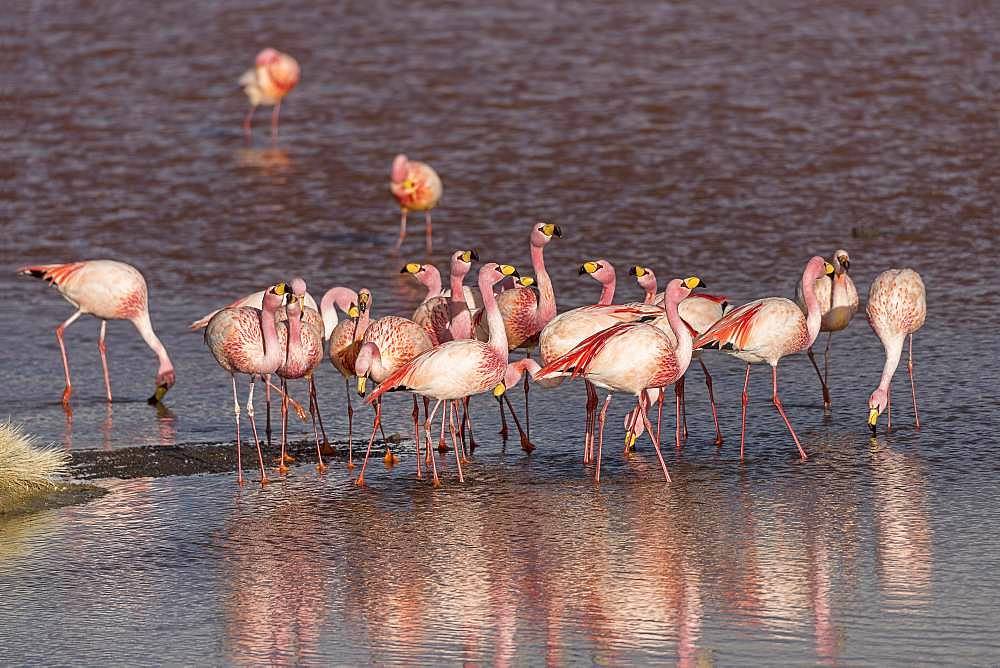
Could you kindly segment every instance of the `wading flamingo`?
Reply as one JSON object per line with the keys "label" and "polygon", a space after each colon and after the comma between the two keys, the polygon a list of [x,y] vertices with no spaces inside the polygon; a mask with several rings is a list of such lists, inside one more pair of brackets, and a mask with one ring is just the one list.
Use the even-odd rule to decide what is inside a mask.
{"label": "wading flamingo", "polygon": [[329,337],[329,360],[344,378],[347,397],[347,409],[349,432],[348,468],[353,469],[353,416],[354,412],[351,397],[351,380],[355,374],[355,365],[363,336],[370,322],[370,312],[368,308],[371,293],[366,287],[358,291],[356,304],[349,307],[348,313],[349,319],[338,322]]}
{"label": "wading flamingo", "polygon": [[805,315],[793,301],[779,297],[762,298],[745,304],[729,312],[704,333],[698,336],[695,342],[695,348],[718,348],[748,363],[742,397],[742,412],[740,456],[743,460],[750,367],[754,363],[768,363],[772,369],[773,402],[789,430],[802,459],[807,457],[792,426],[785,413],[778,394],[776,367],[782,357],[804,351],[815,341],[820,329],[820,307],[815,294],[815,280],[825,275],[832,275],[835,268],[818,256],[813,256],[806,265],[802,275],[801,284],[807,309]]}
{"label": "wading flamingo", "polygon": [[[648,388],[662,388],[677,382],[684,374],[690,362],[693,349],[690,329],[678,314],[678,306],[696,287],[704,287],[704,283],[697,277],[672,280],[665,291],[664,310],[671,329],[672,337],[668,337],[658,326],[640,322],[621,323],[592,335],[568,352],[537,372],[536,377],[543,380],[549,373],[568,373],[583,376],[590,382],[609,391],[598,417],[599,427],[597,462],[595,477],[599,482],[604,427],[611,398],[614,392],[629,393],[637,398],[637,414],[634,419],[642,417],[654,446],[666,480],[671,480],[659,446],[659,431],[655,439],[646,412],[647,392]],[[680,446],[680,402],[679,394],[676,403],[677,412],[676,443]],[[634,424],[628,428],[634,431]]]}
{"label": "wading flamingo", "polygon": [[243,127],[248,139],[252,136],[252,118],[257,107],[261,105],[269,105],[274,107],[271,122],[272,140],[276,141],[277,137],[280,108],[282,100],[298,83],[300,76],[299,64],[293,57],[271,48],[266,48],[257,54],[254,68],[247,70],[240,78],[239,82],[248,98],[251,106],[243,122]]}
{"label": "wading flamingo", "polygon": [[429,256],[432,252],[432,228],[431,211],[437,204],[442,194],[442,183],[437,173],[426,163],[408,160],[405,155],[401,154],[395,157],[392,164],[390,190],[399,203],[401,211],[400,234],[395,248],[398,250],[406,236],[407,215],[409,211],[424,211],[426,220],[426,251]]}
{"label": "wading flamingo", "polygon": [[238,483],[243,484],[240,430],[239,420],[240,412],[236,386],[236,373],[248,374],[249,378],[249,390],[246,408],[258,454],[262,485],[268,482],[254,417],[253,398],[254,385],[257,376],[268,376],[276,371],[285,360],[285,348],[280,345],[276,328],[276,313],[283,304],[289,292],[288,284],[280,283],[268,289],[264,297],[262,310],[251,307],[226,308],[219,311],[209,322],[205,329],[204,339],[219,365],[231,374],[234,399],[238,473]]}
{"label": "wading flamingo", "polygon": [[[839,249],[834,253],[831,263],[836,271],[832,277],[822,277],[816,281],[815,292],[821,311],[821,321],[820,332],[829,332],[824,357],[824,370],[821,375],[811,347],[807,350],[808,356],[822,385],[824,408],[828,410],[831,406],[828,379],[832,333],[846,328],[859,308],[859,297],[855,286],[848,273],[850,258],[846,250]],[[804,312],[806,307],[802,294],[801,285],[796,285],[796,301]]]}
{"label": "wading flamingo", "polygon": [[[471,268],[471,262],[480,260],[476,250],[457,250],[451,255],[450,270],[450,285],[448,291],[442,291],[440,275],[434,265],[423,265],[415,263],[407,263],[399,273],[409,273],[428,287],[428,295],[414,312],[412,320],[424,328],[434,345],[457,338],[471,338],[472,328],[472,313],[475,296],[468,287],[462,285],[465,277]],[[462,297],[456,300],[453,296],[457,290]],[[457,316],[458,322],[454,324],[458,332],[453,331],[453,321]]]}
{"label": "wading flamingo", "polygon": [[[393,373],[433,346],[432,342],[422,327],[411,320],[396,316],[386,316],[375,321],[366,329],[355,365],[355,373],[357,377],[357,389],[360,396],[365,397],[367,381],[369,377],[374,383],[382,383]],[[366,466],[373,442],[381,422],[381,397],[376,403],[373,427],[362,468],[356,481],[357,486],[363,485]],[[421,450],[420,441],[419,412],[416,395],[412,395],[413,403],[412,415],[415,435],[417,477],[422,478],[420,463]],[[387,446],[386,459],[387,464],[393,464],[398,460]]]}
{"label": "wading flamingo", "polygon": [[[398,387],[404,387],[416,393],[437,401],[425,423],[426,444],[430,448],[430,429],[435,415],[442,403],[493,390],[496,397],[502,395],[502,384],[508,363],[508,345],[503,321],[491,288],[505,276],[516,275],[516,270],[512,266],[489,263],[481,267],[478,277],[478,284],[482,294],[490,335],[488,342],[471,339],[451,341],[436,346],[418,356],[388,377],[367,400],[369,404],[374,403],[385,392]],[[452,439],[460,481],[464,481],[454,422],[452,421]],[[438,487],[440,481],[432,458],[433,484]]]}
{"label": "wading flamingo", "polygon": [[920,428],[914,379],[912,346],[914,333],[923,325],[926,317],[926,297],[924,284],[919,274],[911,268],[887,270],[878,275],[871,285],[866,309],[870,325],[882,342],[886,353],[886,359],[879,385],[870,396],[868,403],[869,408],[868,425],[875,436],[878,416],[888,410],[889,414],[887,429],[891,431],[891,407],[890,384],[900,359],[905,338],[909,335],[909,358],[907,367],[910,379],[916,430]]}
{"label": "wading flamingo", "polygon": [[306,309],[303,304],[306,292],[306,283],[300,278],[296,278],[291,283],[292,300],[286,308],[284,318],[277,318],[277,330],[279,344],[285,351],[284,363],[274,372],[282,379],[282,431],[281,454],[279,461],[279,472],[284,473],[288,470],[286,462],[292,458],[286,455],[288,410],[287,381],[293,379],[305,379],[309,385],[309,407],[316,445],[318,459],[317,470],[322,471],[326,469],[322,457],[322,450],[317,423],[319,412],[313,374],[322,362],[324,351],[323,321],[318,312],[312,309]]}
{"label": "wading flamingo", "polygon": [[76,307],[77,311],[55,330],[63,361],[66,385],[62,397],[63,406],[68,410],[72,389],[68,359],[63,337],[64,330],[82,315],[89,314],[101,320],[101,325],[98,346],[101,356],[107,401],[112,401],[105,339],[107,320],[128,320],[134,325],[145,342],[155,353],[160,363],[156,376],[156,391],[147,401],[151,404],[159,404],[176,379],[174,368],[163,345],[155,334],[149,317],[147,284],[137,268],[125,263],[111,260],[90,260],[70,263],[26,266],[19,269],[17,273],[44,279],[56,288],[65,299]]}

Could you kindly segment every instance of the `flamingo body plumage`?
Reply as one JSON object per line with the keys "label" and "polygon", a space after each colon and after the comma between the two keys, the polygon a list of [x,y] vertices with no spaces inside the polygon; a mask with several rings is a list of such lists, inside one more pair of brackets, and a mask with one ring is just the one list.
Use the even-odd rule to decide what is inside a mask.
{"label": "flamingo body plumage", "polygon": [[404,154],[399,154],[394,159],[391,170],[390,190],[400,206],[401,213],[400,234],[395,248],[400,247],[406,235],[407,215],[409,211],[426,211],[426,250],[429,255],[432,251],[432,231],[431,210],[437,206],[443,192],[442,182],[436,171],[426,163],[410,160]]}
{"label": "flamingo body plumage", "polygon": [[240,77],[239,82],[248,98],[251,106],[244,120],[243,127],[248,137],[252,132],[251,124],[254,111],[259,105],[273,106],[272,119],[272,139],[276,139],[281,101],[298,84],[300,77],[300,68],[298,63],[292,56],[267,47],[256,55],[254,67],[248,70]]}

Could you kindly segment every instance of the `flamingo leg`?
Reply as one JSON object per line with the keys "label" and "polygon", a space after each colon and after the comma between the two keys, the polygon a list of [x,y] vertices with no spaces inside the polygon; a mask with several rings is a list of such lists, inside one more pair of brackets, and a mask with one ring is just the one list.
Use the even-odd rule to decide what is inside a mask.
{"label": "flamingo leg", "polygon": [[710,401],[716,433],[715,445],[720,446],[723,444],[723,439],[719,425],[717,414],[717,409],[714,396],[712,377],[703,361],[699,356],[699,362],[703,370]]}
{"label": "flamingo leg", "polygon": [[742,395],[741,426],[740,453],[740,460],[742,461],[744,457],[745,434],[746,422],[746,412],[749,401],[748,392],[749,377],[751,365],[748,363],[743,391]]}
{"label": "flamingo leg", "polygon": [[256,109],[256,105],[252,105],[246,115],[242,124],[246,138],[249,141],[252,137],[252,119],[254,115]]}
{"label": "flamingo leg", "polygon": [[801,459],[804,460],[808,457],[802,448],[798,438],[784,411],[778,394],[776,370],[776,366],[772,366],[773,395],[772,400],[782,417],[792,436],[800,455]]}
{"label": "flamingo leg", "polygon": [[281,402],[281,417],[282,425],[281,448],[278,470],[281,474],[287,473],[288,469],[286,461],[292,461],[292,459],[286,455],[287,437],[288,408],[287,387],[287,381],[282,378],[282,388],[284,392]]}
{"label": "flamingo leg", "polygon": [[807,354],[817,374],[818,379],[821,383],[824,403],[824,409],[829,409],[829,395],[826,383],[815,359],[811,345],[807,352]]}
{"label": "flamingo leg", "polygon": [[[430,439],[428,431],[428,434],[424,449],[425,457],[425,466],[428,467],[432,465],[432,460]],[[428,419],[430,409],[428,397],[423,397],[424,413],[425,420]]]}
{"label": "flamingo leg", "polygon": [[[271,385],[270,380],[268,377],[265,383],[266,418],[265,425],[265,431],[267,446],[270,452],[272,443],[271,407]],[[286,397],[287,395],[287,386],[284,379],[282,379],[282,386]],[[283,410],[287,411],[287,403],[283,397]]]}
{"label": "flamingo leg", "polygon": [[67,355],[64,343],[63,334],[64,330],[82,315],[82,311],[78,310],[68,319],[56,328],[55,332],[60,348],[64,366],[65,378],[66,383],[62,399],[62,404],[67,410],[69,406],[69,400],[72,393],[72,387]]}
{"label": "flamingo leg", "polygon": [[456,459],[456,464],[460,483],[464,483],[464,477],[461,464],[462,464],[462,456],[458,448],[458,442],[456,432],[456,423],[455,416],[457,412],[457,401],[451,402],[451,408],[448,412],[449,418],[449,422],[454,451]]}
{"label": "flamingo leg", "polygon": [[[528,397],[529,393],[530,378],[530,374],[526,372],[525,374],[523,388],[524,396],[525,418],[525,432],[530,440],[530,414]],[[530,350],[526,355],[525,359],[530,359]]]}
{"label": "flamingo leg", "polygon": [[640,411],[646,429],[649,433],[649,436],[653,443],[656,453],[667,483],[672,482],[660,448],[660,443],[653,438],[653,429],[644,409]]}
{"label": "flamingo leg", "polygon": [[831,407],[832,403],[829,392],[828,376],[829,372],[830,351],[832,340],[832,331],[828,333],[828,337],[824,355],[824,371],[823,380],[824,402],[824,406],[827,410]]}
{"label": "flamingo leg", "polygon": [[501,427],[498,433],[503,441],[506,442],[509,434],[506,418],[505,411],[504,402],[499,402],[499,407],[501,422]]}
{"label": "flamingo leg", "polygon": [[915,429],[919,431],[920,427],[919,417],[917,407],[917,400],[916,396],[913,358],[912,349],[913,335],[909,334],[909,350],[908,369],[911,385],[911,390],[914,409],[915,425]]}
{"label": "flamingo leg", "polygon": [[588,381],[584,381],[587,393],[586,412],[586,425],[585,442],[583,464],[590,464],[593,460],[593,443],[596,424],[597,393],[594,385]]}
{"label": "flamingo leg", "polygon": [[504,400],[507,404],[516,427],[519,433],[520,441],[522,450],[528,453],[532,452],[535,448],[535,447],[525,433],[506,393],[502,395]]}
{"label": "flamingo leg", "polygon": [[595,481],[599,483],[600,479],[602,456],[603,434],[606,420],[606,416],[612,396],[610,392],[606,398],[597,419],[599,423],[599,432],[597,448],[597,460],[595,470]]}
{"label": "flamingo leg", "polygon": [[680,404],[680,413],[682,421],[682,427],[681,425],[683,439],[686,441],[688,434],[688,429],[686,421],[685,381],[685,376],[682,375],[675,384],[675,393],[679,392]]}
{"label": "flamingo leg", "polygon": [[425,215],[426,225],[426,252],[428,256],[432,254],[432,225],[431,212],[432,211],[428,210]]}
{"label": "flamingo leg", "polygon": [[659,395],[657,402],[658,403],[657,420],[656,440],[661,442],[661,436],[662,420],[665,392],[665,388],[660,388]]}
{"label": "flamingo leg", "polygon": [[[467,462],[468,460],[465,440],[464,435],[460,440],[462,447],[462,458],[463,462]],[[459,418],[459,402],[455,401],[453,405],[453,420]],[[463,412],[459,421],[460,427],[458,431],[461,432],[464,425],[465,414]],[[462,400],[463,410],[465,405],[465,399]],[[453,424],[452,429],[454,433],[455,429]]]}
{"label": "flamingo leg", "polygon": [[677,384],[675,384],[675,412],[676,416],[675,437],[676,448],[681,449],[681,434],[680,429],[681,419],[682,401],[681,397],[682,393],[682,389],[679,389]]}
{"label": "flamingo leg", "polygon": [[886,409],[887,417],[887,433],[890,433],[892,425],[891,422],[891,383],[887,391],[887,411]]}
{"label": "flamingo leg", "polygon": [[243,484],[241,449],[240,432],[240,405],[238,399],[235,374],[231,375],[232,380],[234,403],[234,409],[236,424],[236,438],[237,456],[238,482],[239,486]]}
{"label": "flamingo leg", "polygon": [[436,470],[436,459],[430,455],[431,439],[431,429],[434,417],[443,400],[438,400],[428,416],[425,408],[425,425],[426,447],[427,456],[430,460],[432,467],[432,483],[434,487],[439,487],[441,483]]}
{"label": "flamingo leg", "polygon": [[375,415],[371,435],[367,446],[365,455],[359,475],[355,482],[356,486],[364,486],[364,475],[373,443],[381,421],[380,417],[381,413],[381,400],[376,401]]}
{"label": "flamingo leg", "polygon": [[352,469],[354,468],[353,457],[353,416],[354,412],[352,404],[350,383],[349,379],[345,379],[345,384],[348,406],[347,411],[349,427],[348,450],[348,455],[349,453],[347,468]]}
{"label": "flamingo leg", "polygon": [[318,420],[320,429],[322,436],[322,441],[323,447],[329,455],[330,449],[329,441],[326,433],[318,403],[318,393],[315,384],[314,379],[311,375],[309,379],[310,387],[310,392],[311,398],[315,406],[316,416]]}
{"label": "flamingo leg", "polygon": [[106,389],[106,394],[108,402],[112,402],[112,398],[110,384],[110,380],[106,354],[107,348],[105,341],[106,329],[107,321],[102,319],[98,343],[99,352],[100,352]]}
{"label": "flamingo leg", "polygon": [[251,375],[250,378],[249,391],[247,403],[247,412],[251,425],[255,443],[256,444],[261,476],[261,484],[265,486],[268,482],[265,470],[260,442],[255,422],[253,404],[253,396],[255,380],[255,376]]}
{"label": "flamingo leg", "polygon": [[464,402],[463,431],[464,433],[465,424],[467,421],[469,436],[469,453],[471,454],[478,445],[475,441],[474,436],[474,431],[470,408],[470,397],[465,397]]}
{"label": "flamingo leg", "polygon": [[441,428],[439,433],[438,450],[439,452],[443,453],[447,451],[444,435],[446,416],[450,408],[450,402],[446,400],[444,405],[444,409],[442,413]]}
{"label": "flamingo leg", "polygon": [[406,230],[407,218],[408,210],[405,208],[401,208],[401,213],[400,228],[399,237],[395,247],[397,251],[401,246],[406,236]]}
{"label": "flamingo leg", "polygon": [[317,469],[320,473],[326,470],[326,466],[323,460],[321,443],[317,426],[317,418],[319,414],[318,403],[314,391],[313,380],[311,376],[309,377],[310,389],[310,412],[314,434],[318,459],[317,462]]}
{"label": "flamingo leg", "polygon": [[272,112],[271,127],[272,144],[277,141],[278,133],[278,127],[281,103],[280,100],[274,107]]}
{"label": "flamingo leg", "polygon": [[415,433],[416,465],[417,471],[416,475],[417,479],[422,479],[423,476],[421,468],[420,455],[421,455],[419,421],[419,409],[415,393],[412,395],[413,403],[413,407],[411,415],[413,420]]}

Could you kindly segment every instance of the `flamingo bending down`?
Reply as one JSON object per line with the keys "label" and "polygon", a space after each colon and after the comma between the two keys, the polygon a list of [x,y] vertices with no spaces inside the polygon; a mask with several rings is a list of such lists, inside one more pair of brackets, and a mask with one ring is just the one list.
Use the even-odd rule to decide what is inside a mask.
{"label": "flamingo bending down", "polygon": [[924,323],[926,316],[926,296],[924,284],[919,274],[913,270],[908,268],[887,270],[878,275],[871,285],[866,309],[870,325],[882,342],[886,353],[886,359],[879,384],[868,400],[869,412],[868,425],[875,436],[878,416],[889,409],[888,428],[891,432],[891,407],[890,384],[901,356],[904,339],[909,335],[909,358],[907,367],[910,379],[916,430],[920,428],[913,370],[913,358],[912,351],[913,335]]}
{"label": "flamingo bending down", "polygon": [[313,374],[323,360],[324,346],[323,322],[319,313],[312,309],[306,309],[303,304],[306,292],[305,281],[297,277],[291,284],[292,301],[286,308],[285,319],[278,319],[277,330],[279,344],[285,351],[285,359],[275,372],[282,380],[282,431],[281,454],[279,461],[279,472],[287,472],[286,459],[287,431],[288,409],[287,380],[303,378],[309,383],[309,407],[316,444],[318,460],[317,468],[321,471],[325,470],[319,433],[316,426],[319,411]]}
{"label": "flamingo bending down", "polygon": [[[357,389],[360,396],[365,397],[367,379],[380,384],[396,371],[433,346],[432,342],[422,327],[411,320],[396,316],[386,316],[375,321],[365,331],[355,365],[355,373],[357,377]],[[374,422],[364,461],[356,483],[360,486],[364,484],[364,473],[373,442],[381,420],[381,398],[376,403]],[[415,434],[417,477],[421,479],[419,413],[415,394],[413,396],[413,408],[412,412]],[[395,463],[396,457],[387,449],[386,462]]]}
{"label": "flamingo bending down", "polygon": [[231,374],[233,389],[236,432],[238,483],[243,484],[239,418],[240,408],[237,396],[235,373],[249,374],[249,392],[246,406],[258,455],[262,484],[268,483],[254,417],[253,400],[254,385],[257,376],[267,376],[275,372],[285,361],[285,348],[280,345],[276,328],[276,313],[284,302],[289,290],[287,284],[280,283],[268,289],[264,297],[262,310],[251,307],[226,308],[219,311],[209,322],[205,329],[204,339],[219,365]]}
{"label": "flamingo bending down", "polygon": [[252,117],[258,105],[269,105],[274,107],[271,120],[272,140],[276,142],[281,101],[298,83],[300,76],[299,63],[291,56],[271,48],[266,48],[257,54],[254,68],[248,70],[240,77],[239,82],[248,98],[251,106],[243,122],[243,127],[248,139],[252,136]]}
{"label": "flamingo bending down", "polygon": [[[496,397],[503,393],[499,388],[506,372],[508,361],[508,345],[503,321],[491,288],[504,277],[517,274],[513,266],[489,263],[481,267],[478,278],[478,284],[484,300],[484,306],[490,334],[488,342],[470,339],[446,342],[427,350],[389,376],[367,400],[369,404],[377,401],[382,394],[397,387],[404,387],[418,394],[438,400],[425,423],[426,446],[430,448],[430,430],[433,419],[442,403],[493,390]],[[460,481],[464,481],[454,424],[452,420],[452,438]],[[435,487],[440,484],[435,465],[432,473]]]}
{"label": "flamingo bending down", "polygon": [[762,298],[745,304],[726,314],[695,341],[695,348],[718,348],[746,362],[747,368],[742,398],[742,412],[740,456],[743,460],[750,366],[754,363],[767,362],[772,368],[773,402],[789,430],[802,459],[807,457],[784,411],[778,393],[776,367],[782,357],[806,350],[815,341],[820,329],[820,307],[815,294],[815,280],[824,275],[832,275],[835,268],[818,256],[813,256],[806,265],[801,278],[802,291],[807,308],[805,315],[793,301],[779,297]]}
{"label": "flamingo bending down", "polygon": [[329,338],[329,357],[331,362],[344,378],[347,396],[347,410],[349,430],[348,457],[348,468],[353,469],[353,411],[350,382],[355,373],[355,366],[362,339],[370,321],[369,301],[372,293],[365,287],[357,293],[357,303],[348,308],[349,319],[337,322]]}
{"label": "flamingo bending down", "polygon": [[[808,356],[821,382],[825,409],[829,409],[831,405],[828,382],[830,347],[833,332],[845,329],[859,308],[859,300],[856,288],[848,273],[850,259],[846,250],[839,249],[834,253],[831,263],[836,271],[832,277],[820,277],[815,284],[815,293],[821,309],[821,332],[829,332],[824,357],[824,371],[821,376],[811,345],[808,351]],[[796,285],[796,300],[802,310],[806,308],[800,285]]]}
{"label": "flamingo bending down", "polygon": [[107,401],[112,401],[105,340],[107,320],[128,320],[134,325],[145,342],[154,352],[159,360],[155,393],[147,400],[151,404],[158,404],[176,381],[174,368],[165,349],[152,328],[148,308],[148,292],[145,279],[138,269],[126,263],[110,260],[90,260],[70,263],[26,266],[18,269],[17,273],[44,279],[56,288],[65,299],[78,309],[73,315],[56,328],[55,333],[61,351],[66,383],[62,398],[63,405],[68,411],[72,388],[68,360],[63,338],[63,331],[82,315],[90,314],[102,320],[98,344],[101,356]]}
{"label": "flamingo bending down", "polygon": [[[671,480],[659,446],[659,432],[655,439],[645,409],[648,388],[661,388],[677,382],[685,372],[692,357],[692,339],[690,330],[678,314],[678,306],[695,288],[705,286],[698,277],[672,280],[665,291],[664,309],[673,336],[669,337],[657,326],[642,322],[620,323],[590,336],[570,351],[539,370],[536,375],[540,380],[554,373],[569,373],[583,376],[592,383],[609,391],[598,418],[600,424],[596,473],[595,478],[599,481],[604,427],[608,408],[613,392],[624,392],[636,396],[638,412],[648,429],[666,480]],[[676,436],[678,447],[680,443],[680,404],[678,396]]]}
{"label": "flamingo bending down", "polygon": [[407,215],[409,211],[426,211],[426,251],[429,256],[432,252],[432,230],[431,211],[437,204],[442,194],[443,187],[440,179],[435,170],[425,163],[411,160],[401,153],[395,157],[392,165],[390,189],[400,205],[401,213],[400,234],[395,248],[398,250],[406,236]]}

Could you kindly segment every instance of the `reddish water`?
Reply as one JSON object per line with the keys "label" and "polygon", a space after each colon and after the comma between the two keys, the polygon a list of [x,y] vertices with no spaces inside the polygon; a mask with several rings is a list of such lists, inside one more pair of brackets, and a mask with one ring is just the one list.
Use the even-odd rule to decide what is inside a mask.
{"label": "reddish water", "polygon": [[[801,466],[770,403],[766,369],[753,374],[748,460],[742,468],[734,456],[742,369],[731,360],[710,356],[727,444],[717,456],[697,371],[688,386],[691,439],[683,454],[669,453],[677,483],[663,488],[648,447],[627,465],[613,447],[599,492],[577,460],[583,393],[579,386],[533,393],[537,452],[529,458],[501,456],[490,402],[477,402],[483,437],[465,489],[451,482],[434,497],[409,480],[408,457],[376,496],[354,493],[339,468],[317,483],[307,467],[287,491],[313,528],[290,559],[317,564],[315,623],[286,631],[307,646],[299,658],[502,660],[715,659],[731,663],[852,659],[983,661],[1000,650],[988,637],[997,625],[995,538],[980,522],[995,515],[995,309],[998,165],[996,13],[984,3],[841,3],[836,7],[790,1],[753,3],[517,3],[502,8],[451,3],[284,6],[269,3],[17,4],[4,12],[3,84],[14,102],[4,111],[0,265],[2,402],[8,414],[42,437],[74,448],[232,440],[228,379],[186,323],[234,298],[278,280],[303,275],[315,294],[340,284],[373,289],[376,314],[409,313],[421,293],[398,267],[424,258],[419,223],[400,255],[391,252],[399,216],[386,186],[392,156],[401,151],[436,166],[446,191],[435,218],[437,264],[459,246],[527,269],[527,227],[539,218],[558,223],[566,235],[545,250],[561,309],[595,300],[597,285],[576,275],[580,261],[603,256],[620,268],[619,294],[638,299],[627,265],[649,264],[663,277],[696,274],[734,302],[790,292],[806,258],[845,247],[861,291],[885,267],[912,266],[927,282],[929,315],[915,345],[924,431],[912,433],[903,374],[896,378],[900,433],[871,444],[864,429],[865,401],[881,372],[881,346],[861,318],[833,340],[833,417],[823,418],[816,381],[804,357],[781,364],[782,395],[812,460]],[[35,548],[11,560],[1,580],[13,610],[60,609],[45,619],[69,626],[51,580],[89,583],[96,598],[122,590],[97,566],[65,573],[64,555],[129,546],[108,568],[143,562],[164,578],[133,589],[145,612],[156,597],[165,616],[197,606],[204,633],[144,635],[171,659],[258,660],[285,642],[262,626],[234,650],[233,627],[218,589],[236,563],[260,549],[245,525],[287,507],[273,494],[233,501],[229,477],[151,482],[116,495],[157,508],[154,534],[124,520],[135,508],[112,499],[57,514]],[[101,257],[127,260],[146,272],[153,320],[180,378],[160,413],[147,406],[156,360],[127,323],[108,326],[114,411],[104,405],[95,320],[81,319],[66,336],[77,392],[72,423],[61,411],[62,370],[53,329],[73,311],[53,290],[12,275],[21,264]],[[265,44],[292,52],[302,65],[302,82],[286,101],[278,146],[267,144],[266,113],[258,112],[256,142],[245,145],[239,125],[246,103],[235,81]],[[416,595],[399,579],[325,569],[415,558],[398,545],[323,537],[367,534],[397,514],[419,532]],[[116,644],[121,625],[84,625],[85,633],[52,641],[50,660]],[[330,431],[346,437],[343,383],[330,367],[317,378]],[[5,663],[20,657],[8,641],[39,618],[0,613]],[[405,401],[387,402],[388,428],[406,433]],[[483,516],[478,540],[457,533],[472,506]],[[406,600],[417,607],[397,611],[415,627],[405,633],[382,603]],[[196,593],[174,563],[179,555],[206,588]],[[615,444],[626,400],[612,402]],[[523,518],[553,512],[537,532]],[[343,577],[362,588],[349,595],[333,585]]]}

